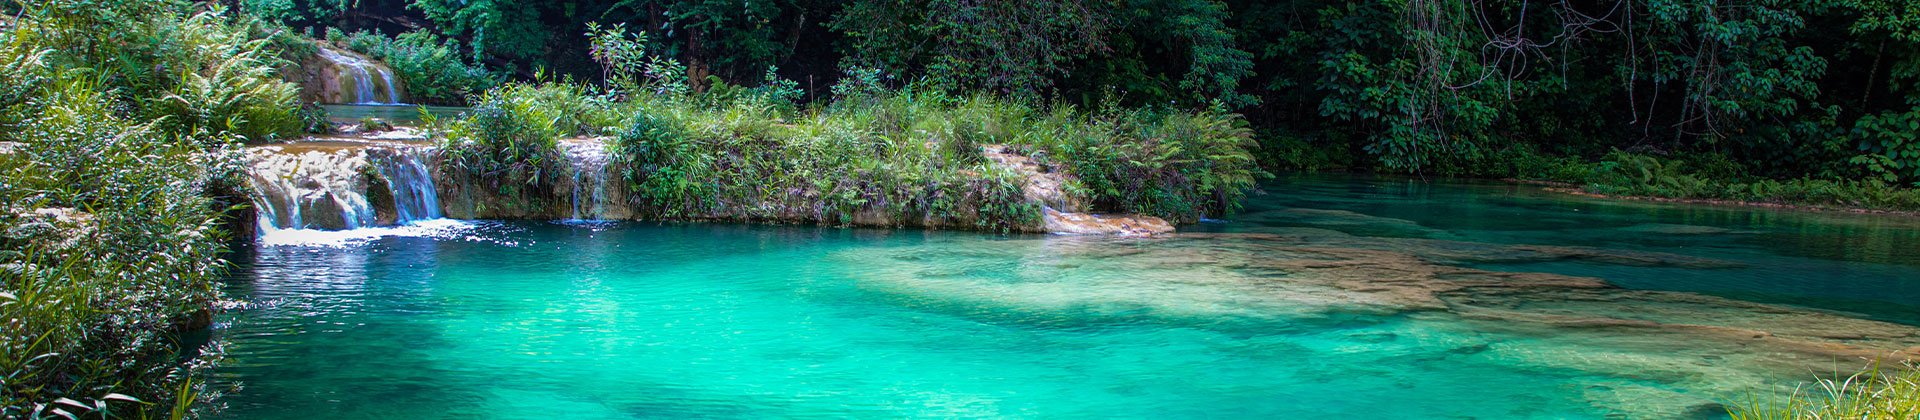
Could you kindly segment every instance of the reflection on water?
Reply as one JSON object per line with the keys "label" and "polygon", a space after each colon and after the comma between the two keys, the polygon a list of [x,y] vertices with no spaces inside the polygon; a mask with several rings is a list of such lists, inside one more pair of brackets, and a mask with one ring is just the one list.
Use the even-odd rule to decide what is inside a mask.
{"label": "reflection on water", "polygon": [[1249,202],[1245,212],[1226,225],[1199,225],[1202,230],[1253,232],[1305,227],[1333,230],[1362,236],[1436,238],[1488,244],[1545,244],[1673,253],[1741,263],[1744,269],[1699,270],[1595,264],[1577,261],[1536,261],[1519,264],[1490,264],[1481,267],[1598,277],[1627,288],[1699,292],[1712,295],[1849,312],[1881,320],[1920,325],[1920,246],[1920,218],[1872,216],[1837,213],[1667,204],[1581,198],[1543,191],[1534,187],[1486,183],[1431,183],[1389,178],[1293,177],[1267,184],[1267,194]]}
{"label": "reflection on water", "polygon": [[1494,418],[1715,417],[1719,401],[1753,392],[1784,392],[1811,370],[1854,364],[1857,357],[1920,346],[1914,305],[1920,266],[1889,244],[1891,255],[1807,248],[1900,243],[1917,230],[1905,222],[1806,214],[1609,203],[1556,197],[1525,188],[1338,178],[1299,178],[1276,181],[1239,218],[1166,238],[1122,239],[984,235],[971,233],[689,224],[476,224],[450,235],[389,237],[331,247],[265,246],[238,271],[226,292],[259,307],[222,315],[229,360],[218,372],[221,385],[242,385],[223,399],[228,418],[358,418],[577,417],[1222,417]]}

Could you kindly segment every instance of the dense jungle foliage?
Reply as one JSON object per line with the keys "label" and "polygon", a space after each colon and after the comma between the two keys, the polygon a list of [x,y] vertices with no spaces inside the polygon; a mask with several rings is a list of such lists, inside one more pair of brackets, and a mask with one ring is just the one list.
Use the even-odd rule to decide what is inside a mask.
{"label": "dense jungle foliage", "polygon": [[[1393,0],[1360,2],[1203,0],[1045,0],[1026,2],[859,0],[493,0],[232,0],[253,15],[299,28],[375,32],[444,40],[475,62],[524,79],[537,72],[595,80],[607,77],[581,29],[590,23],[621,24],[650,38],[649,51],[678,61],[694,91],[718,84],[757,86],[771,69],[803,90],[802,103],[831,98],[830,88],[846,77],[872,77],[887,85],[994,95],[1030,102],[1214,110],[1244,114],[1257,130],[1263,164],[1271,169],[1352,169],[1424,175],[1529,178],[1601,185],[1591,191],[1784,201],[1836,206],[1918,208],[1905,190],[1920,179],[1920,3],[1901,0],[1536,1]],[[1616,184],[1623,166],[1641,167],[1648,159],[1705,183],[1685,192]],[[1860,202],[1853,196],[1898,197]],[[1656,184],[1689,182],[1662,178]]]}
{"label": "dense jungle foliage", "polygon": [[1251,134],[1240,116],[1212,111],[1196,112],[1118,108],[1083,110],[1065,104],[1044,109],[988,95],[959,96],[934,87],[887,88],[874,78],[845,78],[834,88],[835,98],[829,106],[801,107],[797,84],[769,72],[766,83],[750,88],[717,82],[704,92],[692,92],[677,71],[644,71],[679,68],[675,60],[645,54],[641,39],[611,27],[596,37],[596,53],[611,76],[603,86],[587,86],[566,81],[514,82],[478,97],[472,111],[450,121],[432,121],[427,128],[445,142],[452,177],[473,177],[511,202],[535,203],[558,192],[575,172],[560,145],[562,139],[597,136],[611,137],[615,167],[636,194],[633,204],[649,219],[720,219],[909,226],[931,225],[999,231],[1037,228],[1042,209],[1028,203],[1021,188],[1025,177],[987,160],[983,147],[1003,147],[1068,173],[1062,194],[1096,211],[1142,213],[1187,222],[1231,212],[1263,173],[1255,164]]}
{"label": "dense jungle foliage", "polygon": [[279,71],[289,65],[274,39],[277,28],[215,7],[179,1],[38,1],[9,3],[0,9],[7,16],[0,40],[0,144],[0,306],[0,418],[182,416],[197,399],[212,395],[196,379],[218,348],[204,348],[182,332],[205,327],[217,296],[212,284],[225,264],[228,210],[248,202],[238,144],[299,136],[303,117],[294,85],[282,80]]}
{"label": "dense jungle foliage", "polygon": [[[1902,0],[1538,1],[968,0],[13,0],[0,3],[0,306],[0,417],[177,416],[208,393],[195,379],[202,361],[218,356],[188,343],[181,332],[206,321],[226,239],[251,222],[222,216],[247,202],[237,145],[286,140],[329,125],[316,108],[299,103],[293,71],[320,48],[350,49],[391,65],[417,102],[474,106],[462,118],[434,123],[459,167],[514,188],[536,189],[563,170],[556,141],[567,136],[608,136],[651,210],[664,217],[710,212],[797,191],[810,198],[806,210],[829,224],[865,209],[909,215],[974,199],[987,230],[1024,222],[1031,209],[1014,208],[1018,185],[982,164],[978,144],[1005,144],[1080,175],[1070,190],[1103,210],[1149,213],[1187,220],[1230,212],[1261,170],[1351,169],[1430,176],[1511,177],[1576,183],[1592,192],[1920,210],[1920,34],[1920,2]],[[743,209],[750,218],[793,210]]]}

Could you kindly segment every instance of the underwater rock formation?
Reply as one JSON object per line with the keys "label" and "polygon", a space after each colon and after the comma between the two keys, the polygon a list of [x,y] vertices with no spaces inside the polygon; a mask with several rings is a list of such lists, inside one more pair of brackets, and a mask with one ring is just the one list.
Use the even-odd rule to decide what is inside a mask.
{"label": "underwater rock formation", "polygon": [[[1920,358],[1920,328],[1794,306],[1756,303],[1693,293],[1624,289],[1600,279],[1547,273],[1492,271],[1440,263],[1459,254],[1448,241],[1356,237],[1320,232],[1296,234],[1169,234],[1146,239],[1065,238],[1031,241],[1002,241],[968,238],[915,247],[849,249],[837,255],[860,270],[846,274],[867,289],[926,310],[993,323],[1007,322],[1076,325],[1103,322],[1157,322],[1202,329],[1225,328],[1241,332],[1237,318],[1273,334],[1325,330],[1324,323],[1349,332],[1334,348],[1380,352],[1386,357],[1491,363],[1583,378],[1584,388],[1574,391],[1599,407],[1621,410],[1629,418],[1665,418],[1685,412],[1713,412],[1718,400],[1741,397],[1674,391],[1733,390],[1787,393],[1806,375],[1877,358]],[[1469,252],[1483,259],[1510,252],[1509,260],[1561,258],[1568,254],[1586,256],[1596,263],[1689,267],[1717,263],[1665,254],[1495,245]]]}

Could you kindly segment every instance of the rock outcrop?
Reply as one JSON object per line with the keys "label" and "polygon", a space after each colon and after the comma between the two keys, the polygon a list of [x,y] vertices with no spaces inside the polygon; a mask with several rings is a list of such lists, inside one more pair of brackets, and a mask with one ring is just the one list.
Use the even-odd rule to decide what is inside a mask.
{"label": "rock outcrop", "polygon": [[1005,145],[982,145],[982,156],[997,166],[1021,175],[1026,179],[1021,188],[1028,200],[1042,205],[1042,231],[1056,234],[1144,236],[1173,232],[1175,228],[1172,224],[1158,217],[1132,214],[1106,215],[1088,213],[1084,201],[1066,192],[1065,187],[1071,180],[1070,176],[1047,165],[1043,165]]}
{"label": "rock outcrop", "polygon": [[361,55],[322,43],[317,54],[309,57],[301,62],[301,71],[296,74],[300,88],[300,100],[305,103],[348,104],[403,104],[406,97],[404,87],[391,69],[384,64]]}
{"label": "rock outcrop", "polygon": [[433,152],[432,147],[406,143],[334,140],[256,147],[248,151],[249,173],[261,230],[292,229],[319,229],[334,230],[387,225],[440,217],[441,213],[438,194],[427,166]]}
{"label": "rock outcrop", "polygon": [[[401,126],[393,130],[349,133],[344,137],[311,139],[293,143],[256,147],[248,152],[261,228],[345,229],[386,225],[442,215],[462,219],[631,220],[658,218],[786,223],[815,223],[872,227],[982,228],[977,197],[959,197],[949,210],[938,212],[894,209],[883,203],[851,209],[831,208],[805,191],[792,191],[764,202],[722,203],[701,214],[661,214],[642,203],[622,176],[626,171],[611,157],[609,137],[571,138],[559,141],[560,157],[567,161],[560,173],[542,173],[533,181],[495,179],[447,170],[443,156],[412,129]],[[1021,195],[1038,210],[1031,222],[1009,227],[1012,231],[1081,235],[1149,236],[1175,231],[1174,225],[1160,218],[1142,215],[1090,213],[1085,203],[1065,190],[1072,177],[1002,145],[983,146],[982,155],[999,168],[1022,176]]]}

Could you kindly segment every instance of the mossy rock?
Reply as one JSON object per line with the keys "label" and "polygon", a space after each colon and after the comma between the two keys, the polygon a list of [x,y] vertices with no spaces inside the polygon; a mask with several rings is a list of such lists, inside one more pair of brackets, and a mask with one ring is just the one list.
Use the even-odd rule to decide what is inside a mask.
{"label": "mossy rock", "polygon": [[396,199],[387,179],[376,170],[369,166],[361,169],[361,178],[365,185],[365,196],[375,213],[375,225],[390,225],[397,222],[398,216]]}

